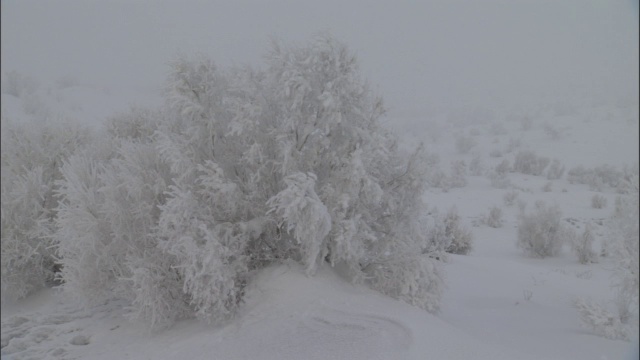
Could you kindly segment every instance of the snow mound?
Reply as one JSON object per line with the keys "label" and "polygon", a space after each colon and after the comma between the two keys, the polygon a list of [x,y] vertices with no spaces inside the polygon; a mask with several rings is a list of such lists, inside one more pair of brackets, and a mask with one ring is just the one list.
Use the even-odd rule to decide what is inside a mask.
{"label": "snow mound", "polygon": [[236,319],[225,325],[215,326],[191,320],[181,321],[168,330],[155,334],[142,331],[141,325],[125,322],[122,302],[110,302],[86,311],[76,311],[61,301],[50,301],[24,309],[11,309],[2,320],[2,358],[15,359],[39,358],[128,359],[148,358],[157,359],[209,359],[213,355],[219,359],[422,359],[426,357],[440,359],[534,359],[521,354],[515,354],[504,349],[489,346],[436,317],[424,311],[384,296],[369,289],[346,282],[331,268],[322,267],[314,277],[305,276],[303,266],[291,263],[272,267],[259,273],[247,289],[246,301]]}

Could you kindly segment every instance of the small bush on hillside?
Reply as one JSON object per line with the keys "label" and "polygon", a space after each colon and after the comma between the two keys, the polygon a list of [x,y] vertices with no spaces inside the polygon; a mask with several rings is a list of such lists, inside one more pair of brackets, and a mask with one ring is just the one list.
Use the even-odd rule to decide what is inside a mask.
{"label": "small bush on hillside", "polygon": [[506,189],[512,186],[512,184],[506,173],[499,173],[494,170],[489,172],[490,173],[486,176],[490,179],[491,185],[493,188],[502,189]]}
{"label": "small bush on hillside", "polygon": [[471,137],[469,137],[461,135],[456,138],[455,143],[456,149],[459,154],[465,154],[469,153],[471,149],[477,145],[477,144],[476,140]]}
{"label": "small bush on hillside", "polygon": [[615,189],[624,188],[626,184],[633,183],[633,176],[637,176],[637,172],[635,175],[633,170],[629,171],[621,171],[610,165],[605,164],[596,167],[592,169],[588,169],[583,166],[576,167],[569,170],[567,176],[568,181],[573,184],[585,184],[589,186],[590,190],[595,191],[603,191],[607,186]]}
{"label": "small bush on hillside", "polygon": [[473,239],[470,230],[462,226],[459,216],[455,207],[449,210],[445,215],[435,215],[433,224],[428,231],[426,248],[434,252],[439,252],[444,251],[448,253],[467,255],[472,249],[472,243]]}
{"label": "small bush on hillside", "polygon": [[593,248],[593,244],[595,240],[593,232],[592,225],[588,223],[585,227],[584,231],[581,236],[575,236],[572,240],[571,245],[572,249],[578,258],[579,264],[584,264],[597,262],[597,255]]}
{"label": "small bush on hillside", "polygon": [[602,195],[596,194],[591,198],[591,204],[592,208],[597,209],[601,209],[607,206],[607,198]]}
{"label": "small bush on hillside", "polygon": [[518,239],[517,243],[518,247],[522,249],[527,256],[544,258],[545,257],[558,255],[562,247],[564,241],[563,234],[563,226],[560,221],[562,216],[560,209],[556,206],[547,207],[543,202],[538,202],[533,212],[528,214],[524,213],[520,215],[518,226]]}
{"label": "small bush on hillside", "polygon": [[465,187],[467,184],[466,173],[467,175],[467,168],[465,162],[461,160],[451,162],[451,171],[449,180],[451,188],[458,188]]}
{"label": "small bush on hillside", "polygon": [[561,164],[559,160],[555,159],[554,159],[550,165],[547,170],[547,175],[546,175],[548,180],[552,180],[561,179],[565,171],[565,167]]}
{"label": "small bush on hillside", "polygon": [[507,159],[503,159],[495,168],[495,172],[501,175],[504,175],[511,171],[511,167],[509,162]]}
{"label": "small bush on hillside", "polygon": [[11,71],[3,73],[5,74],[2,77],[2,92],[16,97],[21,97],[27,94],[33,94],[37,89],[39,85],[36,80],[35,80],[29,76],[21,74],[16,71]]}
{"label": "small bush on hillside", "polygon": [[482,221],[483,223],[490,227],[494,228],[498,228],[502,227],[502,209],[496,206],[492,206],[489,210],[488,214],[483,217]]}
{"label": "small bush on hillside", "polygon": [[524,150],[517,153],[513,165],[513,170],[520,173],[530,175],[538,176],[542,174],[549,162],[548,158],[535,156],[535,153],[529,150]]}
{"label": "small bush on hillside", "polygon": [[519,192],[515,190],[505,193],[505,195],[503,196],[503,200],[506,206],[512,206],[515,204],[515,200],[516,200],[519,194]]}
{"label": "small bush on hillside", "polygon": [[481,158],[479,154],[476,154],[471,161],[469,165],[469,171],[471,175],[476,176],[482,176],[484,172],[484,169]]}
{"label": "small bush on hillside", "polygon": [[583,323],[593,329],[597,334],[612,340],[629,340],[630,336],[629,327],[622,323],[619,317],[609,311],[602,306],[590,301],[580,298],[578,298],[573,301],[573,307],[576,308]]}

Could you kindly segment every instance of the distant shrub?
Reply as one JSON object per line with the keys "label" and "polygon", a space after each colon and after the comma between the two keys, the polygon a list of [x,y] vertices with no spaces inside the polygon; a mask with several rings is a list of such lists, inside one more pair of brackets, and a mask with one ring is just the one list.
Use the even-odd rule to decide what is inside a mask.
{"label": "distant shrub", "polygon": [[524,150],[517,153],[514,162],[513,166],[513,170],[524,174],[537,176],[541,175],[548,164],[549,163],[549,159],[545,157],[539,157],[533,152],[529,150]]}
{"label": "distant shrub", "polygon": [[21,97],[26,94],[32,94],[38,89],[38,84],[36,80],[29,76],[21,74],[15,71],[4,72],[4,76],[2,76],[2,92],[16,97]]}
{"label": "distant shrub", "polygon": [[481,158],[479,154],[476,154],[471,161],[469,165],[469,171],[471,175],[475,176],[479,176],[483,175],[484,171]]}
{"label": "distant shrub", "polygon": [[496,136],[503,135],[507,134],[507,130],[503,124],[499,122],[493,122],[491,125],[489,130],[490,134]]}
{"label": "distant shrub", "polygon": [[576,255],[580,264],[584,264],[597,262],[597,255],[593,249],[593,244],[595,240],[593,233],[592,225],[588,223],[585,227],[583,234],[580,236],[574,236],[571,240],[571,247],[573,251]]}
{"label": "distant shrub", "polygon": [[547,179],[550,180],[554,180],[562,178],[563,175],[565,171],[565,167],[556,159],[554,159],[551,163],[547,170]]}
{"label": "distant shrub", "polygon": [[602,195],[596,194],[591,198],[591,204],[592,208],[599,209],[606,207],[607,203],[607,198]]}
{"label": "distant shrub", "polygon": [[504,194],[503,199],[505,205],[510,206],[514,205],[515,203],[516,198],[518,197],[519,193],[518,191],[512,190],[514,191],[510,191]]}
{"label": "distant shrub", "polygon": [[490,152],[489,156],[495,158],[502,157],[503,155],[502,151],[498,149],[495,149]]}
{"label": "distant shrub", "polygon": [[520,139],[510,138],[506,149],[506,153],[511,153],[516,149],[520,148],[522,145],[522,143]]}
{"label": "distant shrub", "polygon": [[511,171],[511,167],[509,162],[507,159],[503,159],[503,161],[495,167],[495,172],[501,175],[504,175]]}
{"label": "distant shrub", "polygon": [[543,128],[545,133],[546,134],[553,140],[559,140],[562,136],[562,135],[561,131],[554,126],[548,123],[545,123]]}
{"label": "distant shrub", "polygon": [[583,323],[593,329],[599,335],[614,340],[629,340],[630,335],[630,331],[629,327],[622,323],[619,317],[607,310],[606,308],[591,301],[580,298],[573,300],[573,307],[576,308]]}
{"label": "distant shrub", "polygon": [[585,184],[589,186],[590,190],[597,191],[603,191],[606,186],[617,189],[624,186],[633,175],[625,174],[625,172],[621,171],[610,165],[604,164],[591,169],[587,169],[582,165],[569,170],[567,176],[568,181],[573,184]]}
{"label": "distant shrub", "polygon": [[527,214],[525,213],[521,214],[518,225],[518,239],[517,244],[528,256],[544,258],[545,257],[558,255],[563,245],[563,227],[560,221],[562,214],[560,210],[557,206],[548,207],[542,202],[538,202],[533,213]]}
{"label": "distant shrub", "polygon": [[461,225],[460,218],[455,207],[449,210],[444,216],[435,214],[433,225],[429,228],[427,239],[427,247],[433,251],[444,251],[448,253],[467,255],[472,249],[472,243],[473,239],[470,231]]}
{"label": "distant shrub", "polygon": [[531,129],[533,124],[533,122],[532,118],[528,116],[525,116],[520,119],[521,128],[523,131],[527,131]]}
{"label": "distant shrub", "polygon": [[465,161],[461,160],[451,162],[451,171],[449,179],[449,187],[454,188],[459,188],[463,187],[467,185],[466,173],[467,171]]}
{"label": "distant shrub", "polygon": [[506,189],[512,186],[512,184],[508,177],[506,173],[500,173],[494,170],[490,172],[489,171],[488,177],[490,180],[492,188],[493,187],[499,189]]}
{"label": "distant shrub", "polygon": [[459,154],[465,154],[469,153],[471,149],[477,145],[477,143],[475,139],[462,135],[457,137],[455,143],[456,149]]}
{"label": "distant shrub", "polygon": [[496,206],[492,206],[489,210],[488,214],[483,217],[482,222],[488,226],[494,228],[498,228],[502,227],[502,209]]}

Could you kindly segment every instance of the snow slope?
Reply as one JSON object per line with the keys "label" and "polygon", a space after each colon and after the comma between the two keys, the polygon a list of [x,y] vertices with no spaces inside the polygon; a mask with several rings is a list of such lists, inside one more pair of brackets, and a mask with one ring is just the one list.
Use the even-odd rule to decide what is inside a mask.
{"label": "snow slope", "polygon": [[[448,171],[450,162],[479,156],[486,171],[525,148],[558,160],[565,166],[632,165],[638,162],[637,51],[624,44],[637,44],[637,32],[625,32],[628,18],[617,21],[614,15],[627,10],[619,4],[606,20],[596,16],[603,11],[593,4],[589,18],[603,21],[586,23],[577,14],[569,27],[562,14],[573,13],[573,3],[567,3],[545,22],[544,37],[537,38],[538,22],[534,16],[516,26],[519,10],[511,7],[501,19],[493,17],[497,4],[462,13],[443,2],[433,2],[404,21],[379,21],[408,11],[379,2],[374,8],[353,2],[337,11],[323,4],[271,27],[268,19],[279,19],[293,6],[284,0],[276,5],[261,5],[252,17],[237,21],[251,3],[232,9],[202,2],[193,12],[179,2],[147,12],[140,4],[124,9],[114,1],[102,8],[79,7],[69,0],[39,8],[32,2],[3,2],[3,71],[17,70],[42,82],[31,96],[16,97],[2,92],[2,118],[16,121],[31,117],[55,121],[59,116],[100,127],[104,119],[133,106],[152,106],[160,103],[159,83],[177,43],[186,51],[207,50],[221,64],[255,60],[265,47],[267,34],[303,39],[326,23],[359,53],[364,71],[392,107],[387,125],[400,133],[407,148],[423,140],[429,151],[439,156],[441,169]],[[1,359],[448,359],[638,359],[638,342],[610,341],[583,327],[570,302],[576,296],[589,297],[612,309],[611,259],[603,258],[596,264],[580,265],[567,247],[558,258],[528,259],[516,248],[518,207],[503,204],[503,194],[514,190],[530,209],[538,199],[561,207],[564,221],[581,231],[587,222],[595,226],[598,251],[607,233],[601,221],[611,214],[616,194],[611,188],[598,192],[566,180],[510,173],[508,189],[494,189],[486,176],[467,176],[468,185],[446,191],[431,188],[424,201],[443,212],[456,205],[464,224],[474,232],[474,249],[469,256],[451,256],[445,266],[447,288],[440,315],[434,316],[370,290],[343,282],[333,269],[322,268],[315,277],[307,278],[296,264],[283,264],[258,274],[247,290],[246,302],[237,318],[226,324],[210,325],[191,320],[181,321],[162,333],[149,333],[143,325],[126,321],[127,305],[118,299],[84,310],[49,288],[15,304],[2,303]],[[567,73],[588,85],[588,96],[549,88],[550,78]],[[479,221],[493,204],[503,208],[503,226],[494,230]],[[477,142],[468,155],[456,152],[455,138],[466,135]],[[470,102],[489,84],[495,94],[492,103]],[[590,200],[595,193],[607,197],[608,207],[593,210]],[[520,107],[502,100],[506,94],[526,99]],[[365,10],[356,22],[344,15]],[[528,98],[537,91],[553,93],[543,98]],[[482,31],[484,22],[497,24],[489,33]],[[522,129],[525,116],[533,121],[529,130]],[[607,40],[610,33],[621,35],[614,44]],[[558,138],[550,137],[547,124],[558,132]],[[509,44],[507,53],[499,46],[504,39]],[[600,40],[575,42],[580,36]],[[477,60],[472,67],[465,63],[470,56]],[[475,40],[495,39],[487,45]],[[125,20],[116,28],[114,18]],[[551,181],[550,192],[541,188]]]}

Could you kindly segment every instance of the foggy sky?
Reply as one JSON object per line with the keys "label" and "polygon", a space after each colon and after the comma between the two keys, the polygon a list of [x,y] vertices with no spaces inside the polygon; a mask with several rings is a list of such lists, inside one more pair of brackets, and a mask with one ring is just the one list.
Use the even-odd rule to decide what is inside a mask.
{"label": "foggy sky", "polygon": [[179,54],[206,53],[219,65],[244,64],[259,65],[272,36],[285,41],[303,42],[319,31],[327,31],[348,45],[358,56],[363,74],[383,97],[392,115],[417,116],[430,107],[469,103],[505,103],[540,97],[561,97],[584,93],[638,98],[638,0],[621,0],[403,1],[297,1],[293,0],[247,1],[18,1],[2,1],[2,72],[16,70],[48,82],[69,75],[82,82],[147,89],[157,89],[167,75],[167,62]]}

